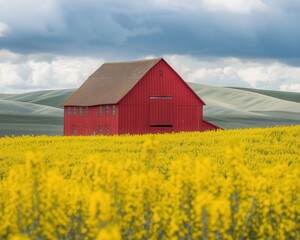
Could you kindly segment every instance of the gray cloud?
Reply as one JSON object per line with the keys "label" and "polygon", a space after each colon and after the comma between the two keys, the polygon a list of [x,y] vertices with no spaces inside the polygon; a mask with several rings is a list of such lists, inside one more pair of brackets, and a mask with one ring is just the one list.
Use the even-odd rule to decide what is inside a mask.
{"label": "gray cloud", "polygon": [[171,1],[137,1],[133,0],[119,1],[110,1],[106,0],[98,1],[91,0],[87,1],[80,0],[72,1],[44,0],[46,1],[30,0],[22,5],[22,1],[13,0],[9,1],[5,0],[0,11],[1,21],[7,24],[9,31],[0,40],[1,47],[14,51],[25,53],[36,52],[48,52],[72,55],[91,55],[108,57],[124,55],[129,58],[149,54],[161,55],[166,54],[190,54],[196,56],[232,56],[246,58],[270,58],[286,60],[300,58],[300,32],[298,28],[300,13],[294,9],[300,9],[298,1],[286,1],[280,0],[274,1],[246,0],[238,1],[234,0],[224,1],[217,0],[207,1],[181,1],[177,0]]}
{"label": "gray cloud", "polygon": [[217,85],[252,87],[299,91],[300,41],[299,21],[300,17],[300,2],[296,0],[166,0],[146,0],[142,1],[132,0],[29,0],[25,1],[13,0],[0,0],[0,85],[2,92],[25,91],[50,88],[61,88],[78,87],[93,70],[103,61],[125,60],[141,58],[148,56],[166,56],[171,64],[175,64],[180,74],[188,81]]}

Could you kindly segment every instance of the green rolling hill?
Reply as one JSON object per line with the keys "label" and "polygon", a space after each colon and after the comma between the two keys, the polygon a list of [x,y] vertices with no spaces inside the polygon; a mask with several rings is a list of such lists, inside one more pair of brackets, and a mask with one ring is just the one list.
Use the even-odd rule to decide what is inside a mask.
{"label": "green rolling hill", "polygon": [[48,106],[59,108],[60,108],[65,99],[69,97],[74,91],[73,89],[68,89],[64,90],[53,90],[39,91],[21,94],[0,94],[0,99],[4,100],[8,100],[20,102],[26,102],[31,103]]}
{"label": "green rolling hill", "polygon": [[23,135],[63,135],[63,110],[61,106],[62,103],[68,96],[74,92],[74,90],[51,90],[47,91],[42,91],[20,94],[0,94],[0,136]]}
{"label": "green rolling hill", "polygon": [[296,92],[287,92],[283,91],[265,90],[260,89],[242,88],[235,88],[231,87],[231,89],[236,89],[241,90],[248,91],[252,92],[257,93],[268,96],[281,99],[283,100],[292,101],[300,103],[300,94]]}
{"label": "green rolling hill", "polygon": [[[258,127],[280,125],[293,125],[300,124],[300,93],[294,93],[252,89],[245,89],[218,87],[189,83],[190,87],[205,101],[206,105],[204,108],[204,118],[225,129],[234,128],[243,128]],[[61,104],[76,90],[72,89],[65,90],[56,90],[40,91],[21,94],[0,94],[0,136],[23,135],[40,135],[44,134],[49,135],[63,135],[63,110]]]}
{"label": "green rolling hill", "polygon": [[300,93],[277,92],[281,97],[276,97],[276,91],[270,91],[264,90],[260,93],[254,91],[256,90],[249,91],[246,89],[237,89],[211,86],[189,83],[190,87],[203,99],[206,104],[204,108],[204,117],[208,120],[224,128],[239,128],[260,127],[280,125],[289,125],[300,124],[300,103],[294,100],[290,101],[281,99],[283,95],[288,99],[300,99]]}

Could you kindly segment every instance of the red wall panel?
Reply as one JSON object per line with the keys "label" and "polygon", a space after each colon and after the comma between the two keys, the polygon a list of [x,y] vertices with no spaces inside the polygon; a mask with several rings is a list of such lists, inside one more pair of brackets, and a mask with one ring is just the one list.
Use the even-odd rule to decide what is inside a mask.
{"label": "red wall panel", "polygon": [[[170,66],[162,60],[154,66],[137,84],[119,103],[119,131],[121,134],[128,133],[135,133],[164,132],[175,131],[173,132],[186,131],[203,131],[201,122],[203,117],[202,113],[203,103],[199,98]],[[162,114],[162,107],[159,103],[159,101],[152,103],[153,99],[149,98],[156,96],[167,96],[172,97],[172,110],[168,110],[168,116]],[[151,128],[150,126],[153,122],[155,118],[161,118],[172,123],[172,129],[168,128]],[[153,116],[155,113],[161,116]],[[155,105],[157,105],[155,110]]]}
{"label": "red wall panel", "polygon": [[[113,105],[108,105],[109,109],[109,114],[106,113],[106,105],[102,105],[102,114],[99,114],[99,106],[94,106],[88,107],[88,111],[86,113],[86,107],[82,107],[82,114],[80,114],[80,107],[72,106],[70,114],[68,114],[68,107],[64,107],[64,135],[100,135],[98,134],[111,135],[118,134],[118,107],[119,106],[115,105],[115,111],[113,115]],[[76,113],[74,113],[74,108],[76,109]]]}
{"label": "red wall panel", "polygon": [[150,96],[150,104],[149,108],[150,114],[150,126],[159,125],[173,125],[173,115],[174,117],[173,108],[173,99],[171,98],[151,98]]}

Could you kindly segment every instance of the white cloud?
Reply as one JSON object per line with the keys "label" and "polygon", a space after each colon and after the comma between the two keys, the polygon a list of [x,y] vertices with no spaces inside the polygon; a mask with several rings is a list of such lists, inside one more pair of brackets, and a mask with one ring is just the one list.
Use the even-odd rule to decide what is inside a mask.
{"label": "white cloud", "polygon": [[21,87],[24,83],[24,82],[18,71],[21,66],[15,66],[13,65],[0,63],[0,89],[15,88],[13,87],[18,88],[21,84]]}
{"label": "white cloud", "polygon": [[298,91],[300,92],[299,86],[300,76],[300,67],[290,66],[276,61],[248,60],[243,60],[236,58],[214,58],[200,59],[184,55],[171,55],[166,57],[166,59],[173,67],[186,81],[191,82],[213,85],[236,87],[244,87],[268,89],[279,90]]}
{"label": "white cloud", "polygon": [[6,49],[0,49],[0,63],[11,63],[15,62],[16,63],[21,62],[22,58],[22,56],[18,54],[12,52]]}
{"label": "white cloud", "polygon": [[[300,67],[294,67],[279,62],[254,60],[243,60],[236,58],[205,58],[201,59],[186,55],[166,55],[165,59],[186,81],[204,84],[212,85],[236,87],[244,87],[292,91],[300,92]],[[7,50],[0,50],[0,85],[1,93],[8,92],[13,93],[47,89],[77,88],[106,60],[89,57],[71,57],[36,54],[26,56],[11,52]],[[148,55],[147,58],[151,58],[156,57]]]}
{"label": "white cloud", "polygon": [[7,24],[3,22],[0,21],[0,37],[3,37],[5,33],[9,28]]}
{"label": "white cloud", "polygon": [[262,11],[267,9],[267,6],[260,0],[203,0],[204,8],[209,11],[218,12],[220,11],[223,12],[240,13],[245,14],[250,13],[254,11]]}
{"label": "white cloud", "polygon": [[294,84],[284,84],[280,86],[280,90],[285,91],[296,92],[300,92],[300,84],[296,84],[298,83]]}
{"label": "white cloud", "polygon": [[88,57],[68,57],[60,56],[51,58],[38,55],[34,55],[24,56],[13,53],[9,53],[5,52],[6,55],[11,55],[14,60],[18,56],[21,61],[4,61],[1,58],[1,51],[0,54],[0,86],[1,92],[11,92],[9,93],[23,92],[46,89],[78,88],[83,82],[90,75],[103,63],[103,59],[96,59]]}

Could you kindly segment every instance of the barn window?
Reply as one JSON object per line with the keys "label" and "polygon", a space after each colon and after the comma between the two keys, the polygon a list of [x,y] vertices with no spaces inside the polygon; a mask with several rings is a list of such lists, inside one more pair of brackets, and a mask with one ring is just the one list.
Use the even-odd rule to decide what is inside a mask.
{"label": "barn window", "polygon": [[76,116],[76,107],[73,107],[73,115]]}
{"label": "barn window", "polygon": [[70,116],[71,114],[71,107],[68,107],[67,110],[67,115]]}
{"label": "barn window", "polygon": [[110,113],[110,106],[108,105],[106,105],[106,115],[109,115]]}
{"label": "barn window", "polygon": [[80,107],[79,110],[79,115],[82,116],[82,107]]}
{"label": "barn window", "polygon": [[112,105],[112,115],[115,115],[116,111],[116,106],[114,105]]}
{"label": "barn window", "polygon": [[159,70],[159,76],[162,77],[163,75],[163,70]]}
{"label": "barn window", "polygon": [[89,111],[88,107],[85,107],[85,115],[88,116],[88,111]]}
{"label": "barn window", "polygon": [[98,114],[101,115],[102,115],[102,105],[100,105],[98,110]]}
{"label": "barn window", "polygon": [[102,126],[99,126],[99,133],[101,136],[103,132],[102,131]]}
{"label": "barn window", "polygon": [[106,135],[109,135],[110,133],[110,127],[108,126],[106,126]]}
{"label": "barn window", "polygon": [[77,130],[76,132],[76,127],[73,127],[72,130],[73,135],[77,135],[76,134]]}

